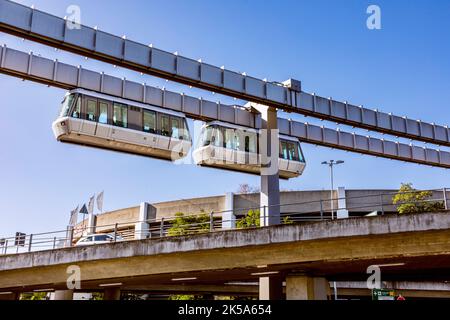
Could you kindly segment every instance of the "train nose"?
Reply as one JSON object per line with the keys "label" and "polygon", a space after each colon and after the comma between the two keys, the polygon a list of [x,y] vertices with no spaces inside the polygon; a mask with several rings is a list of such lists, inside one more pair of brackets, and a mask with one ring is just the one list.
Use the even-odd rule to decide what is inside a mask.
{"label": "train nose", "polygon": [[69,127],[68,129],[68,127],[69,123],[68,118],[60,118],[53,122],[52,127],[53,132],[56,139],[58,139],[62,136],[68,134]]}

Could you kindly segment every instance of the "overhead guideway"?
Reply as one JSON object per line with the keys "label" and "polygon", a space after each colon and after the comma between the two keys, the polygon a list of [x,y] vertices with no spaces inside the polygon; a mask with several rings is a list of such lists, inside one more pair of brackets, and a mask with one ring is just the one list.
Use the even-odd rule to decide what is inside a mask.
{"label": "overhead guideway", "polygon": [[450,130],[447,126],[437,125],[370,109],[303,92],[299,81],[294,80],[283,83],[269,82],[202,62],[171,53],[104,32],[81,24],[78,28],[68,28],[66,20],[32,8],[6,0],[0,0],[0,31],[19,36],[34,41],[141,72],[238,98],[278,108],[288,112],[294,112],[361,128],[438,145],[450,146]]}
{"label": "overhead guideway", "polygon": [[[232,106],[206,100],[154,87],[63,63],[56,60],[52,60],[2,46],[0,50],[0,73],[9,75],[69,90],[78,88],[93,91],[172,110],[184,113],[189,118],[206,121],[220,121],[250,128],[260,128],[260,116],[247,108],[240,106]],[[281,135],[291,136],[303,142],[364,154],[397,160],[445,168],[450,168],[450,153],[446,151],[420,147],[356,134],[283,118],[278,118],[278,126]]]}

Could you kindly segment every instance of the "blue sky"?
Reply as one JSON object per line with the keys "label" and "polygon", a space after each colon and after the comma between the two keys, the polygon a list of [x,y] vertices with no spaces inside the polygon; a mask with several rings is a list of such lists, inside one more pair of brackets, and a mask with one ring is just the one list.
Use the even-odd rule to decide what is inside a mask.
{"label": "blue sky", "polygon": [[[153,43],[155,47],[185,55],[261,78],[282,81],[292,77],[301,80],[304,90],[397,114],[445,125],[450,123],[450,2],[446,1],[251,1],[161,0],[143,1],[26,0],[20,2],[63,17],[69,4],[77,4],[81,7],[82,23],[144,43]],[[1,99],[0,134],[2,145],[0,156],[0,235],[9,235],[16,231],[33,232],[65,228],[71,209],[87,200],[94,193],[105,190],[105,209],[110,210],[135,205],[142,201],[153,202],[219,194],[236,190],[240,183],[259,184],[258,177],[249,175],[185,165],[177,166],[169,162],[58,143],[52,136],[51,125],[58,112],[64,91],[0,75]],[[418,188],[450,187],[448,170],[392,161],[304,144],[303,148],[308,164],[303,176],[280,184],[283,189],[307,190],[329,188],[328,170],[319,162],[330,159],[346,160],[336,171],[336,184],[348,188],[397,188],[401,182],[412,182]],[[210,99],[232,102],[229,98],[186,87],[59,51],[0,33],[0,42],[12,47],[37,53],[89,68]],[[380,5],[382,15],[382,30],[366,29],[366,8],[371,4]],[[363,131],[341,126],[347,130]],[[323,123],[335,128],[334,123]],[[306,119],[317,124],[321,121]]]}

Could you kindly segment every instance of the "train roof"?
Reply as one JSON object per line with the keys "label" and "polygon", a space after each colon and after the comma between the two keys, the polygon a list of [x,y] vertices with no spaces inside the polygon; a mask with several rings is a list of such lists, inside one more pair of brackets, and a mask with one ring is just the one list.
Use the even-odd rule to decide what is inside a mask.
{"label": "train roof", "polygon": [[185,114],[181,112],[170,110],[149,104],[136,101],[109,95],[83,89],[73,89],[66,94],[74,93],[78,93],[102,99],[120,103],[133,106],[138,107],[145,109],[176,116],[186,118]]}
{"label": "train roof", "polygon": [[[260,129],[257,129],[244,126],[241,126],[220,121],[210,121],[212,122],[208,122],[203,125],[203,128],[208,126],[217,125],[225,127],[232,129],[242,129],[246,131],[258,133],[260,132]],[[289,136],[281,134],[279,134],[279,138],[286,140],[292,141],[299,142],[299,139]]]}

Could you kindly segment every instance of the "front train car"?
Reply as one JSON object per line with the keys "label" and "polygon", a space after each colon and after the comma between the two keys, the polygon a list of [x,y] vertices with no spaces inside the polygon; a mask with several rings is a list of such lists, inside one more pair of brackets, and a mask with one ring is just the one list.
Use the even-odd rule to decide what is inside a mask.
{"label": "front train car", "polygon": [[80,89],[76,89],[67,93],[62,103],[62,108],[59,117],[53,122],[52,127],[55,136],[58,141],[141,155],[174,161],[186,156],[191,148],[192,143],[185,115],[181,113],[160,108],[153,106]]}

